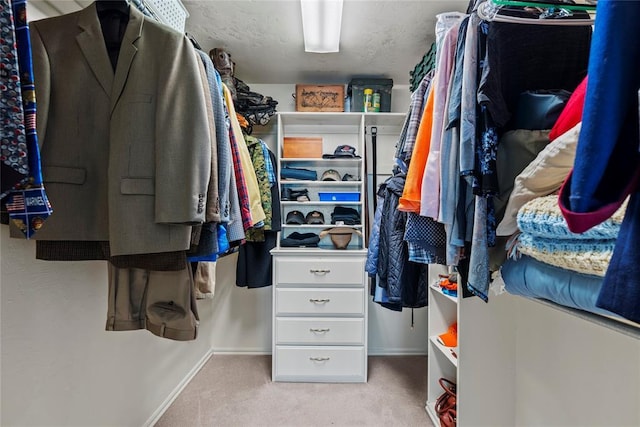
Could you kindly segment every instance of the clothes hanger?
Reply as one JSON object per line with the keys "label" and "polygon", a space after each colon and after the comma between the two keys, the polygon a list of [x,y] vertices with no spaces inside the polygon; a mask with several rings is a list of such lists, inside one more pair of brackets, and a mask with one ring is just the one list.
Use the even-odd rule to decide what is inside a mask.
{"label": "clothes hanger", "polygon": [[[566,26],[585,26],[594,24],[594,19],[548,19],[526,18],[504,15],[499,13],[503,6],[502,4],[498,5],[495,0],[486,0],[478,6],[477,11],[478,15],[483,21],[496,22],[513,23],[533,25]],[[519,2],[518,6],[522,6],[523,2]],[[496,0],[498,1],[511,1],[509,0]],[[536,7],[541,6],[538,3]],[[558,8],[562,9],[563,7]]]}
{"label": "clothes hanger", "polygon": [[195,48],[202,51],[203,50],[198,42],[193,35],[189,33],[184,33],[191,42]]}

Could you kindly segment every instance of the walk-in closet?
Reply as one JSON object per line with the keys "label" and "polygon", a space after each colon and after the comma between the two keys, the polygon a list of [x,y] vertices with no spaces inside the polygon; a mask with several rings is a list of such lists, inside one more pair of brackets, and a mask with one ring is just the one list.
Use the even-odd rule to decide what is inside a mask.
{"label": "walk-in closet", "polygon": [[436,426],[578,426],[627,427],[640,425],[640,75],[640,0],[0,0],[0,167],[0,426]]}

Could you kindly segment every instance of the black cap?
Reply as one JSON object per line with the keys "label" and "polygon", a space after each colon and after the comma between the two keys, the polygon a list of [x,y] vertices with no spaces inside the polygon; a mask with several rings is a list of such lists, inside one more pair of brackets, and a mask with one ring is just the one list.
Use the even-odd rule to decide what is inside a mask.
{"label": "black cap", "polygon": [[296,224],[300,225],[305,223],[305,218],[301,211],[294,210],[294,211],[289,212],[286,217],[286,224]]}

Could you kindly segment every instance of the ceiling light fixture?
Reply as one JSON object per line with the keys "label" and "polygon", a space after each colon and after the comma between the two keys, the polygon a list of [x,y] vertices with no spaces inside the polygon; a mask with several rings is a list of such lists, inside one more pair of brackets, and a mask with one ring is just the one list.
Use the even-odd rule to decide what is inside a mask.
{"label": "ceiling light fixture", "polygon": [[301,0],[302,19],[305,47],[305,52],[320,53],[333,53],[339,51],[339,45],[343,4],[343,0]]}

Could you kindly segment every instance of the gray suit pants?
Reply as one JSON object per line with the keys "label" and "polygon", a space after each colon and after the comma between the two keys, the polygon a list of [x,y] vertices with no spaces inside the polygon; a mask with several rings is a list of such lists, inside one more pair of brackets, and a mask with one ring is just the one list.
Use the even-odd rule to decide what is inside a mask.
{"label": "gray suit pants", "polygon": [[108,263],[109,292],[108,297],[108,315],[106,330],[113,331],[121,331],[141,329],[146,329],[156,335],[165,338],[182,341],[194,340],[196,338],[199,320],[194,292],[194,283],[191,269],[189,265],[184,269],[179,271],[155,271],[132,268],[118,268]]}

